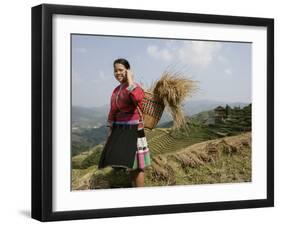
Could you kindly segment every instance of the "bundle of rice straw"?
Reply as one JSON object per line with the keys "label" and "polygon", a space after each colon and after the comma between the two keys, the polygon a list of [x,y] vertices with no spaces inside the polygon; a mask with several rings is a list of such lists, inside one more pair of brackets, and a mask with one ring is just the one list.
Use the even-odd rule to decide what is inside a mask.
{"label": "bundle of rice straw", "polygon": [[181,127],[186,125],[184,113],[182,109],[182,105],[186,98],[193,94],[197,88],[195,82],[186,76],[179,72],[164,71],[164,72],[159,80],[153,83],[149,90],[155,95],[159,97],[167,108],[171,115],[173,119],[173,129],[177,129]]}

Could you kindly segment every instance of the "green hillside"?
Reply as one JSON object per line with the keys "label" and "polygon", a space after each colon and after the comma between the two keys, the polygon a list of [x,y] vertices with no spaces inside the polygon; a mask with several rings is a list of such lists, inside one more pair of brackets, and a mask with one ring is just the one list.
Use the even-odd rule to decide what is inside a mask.
{"label": "green hillside", "polygon": [[72,131],[72,140],[71,144],[72,150],[72,156],[74,156],[86,151],[99,144],[101,144],[105,142],[108,130],[105,126],[101,126],[103,127],[95,128],[81,128]]}
{"label": "green hillside", "polygon": [[[222,181],[248,181],[251,173],[250,166],[251,147],[249,139],[243,150],[243,154],[235,155],[231,155],[231,159],[228,155],[219,155],[215,162],[204,161],[199,160],[202,158],[208,159],[209,157],[199,155],[199,159],[195,156],[199,153],[196,149],[196,155],[188,153],[191,147],[215,140],[220,139],[226,139],[243,134],[251,134],[251,104],[243,108],[236,107],[232,108],[227,106],[224,108],[220,107],[221,115],[218,115],[218,110],[202,112],[186,120],[186,125],[179,129],[165,128],[156,128],[152,130],[145,130],[146,135],[153,163],[154,170],[159,170],[167,173],[165,167],[172,167],[174,174],[171,174],[174,179],[184,177],[183,183],[200,183],[204,181],[210,183],[219,183]],[[103,170],[97,170],[97,166],[103,146],[100,142],[99,144],[87,147],[86,151],[79,153],[72,158],[73,182],[75,188],[81,187],[81,180],[85,179],[86,181],[95,174],[95,178],[101,181],[105,182],[105,174]],[[128,175],[123,175],[122,172],[118,172],[107,169],[106,178],[110,181],[111,187],[121,187],[125,182]],[[204,164],[200,164],[194,169],[190,166],[183,170],[179,169],[175,170],[184,158],[183,156],[179,157],[174,153],[179,153],[183,151],[188,154],[187,159],[195,158],[197,162],[204,162]],[[157,185],[162,181],[158,178],[158,174],[151,171],[148,185]],[[236,176],[240,164],[245,168],[245,176]],[[230,175],[233,169],[236,172],[233,180],[227,175],[227,171]],[[209,172],[220,172],[211,176],[207,180],[205,177]],[[161,163],[166,158],[167,162],[159,168],[156,163]],[[90,137],[94,135],[88,131]],[[174,183],[179,184],[180,179]],[[199,177],[197,178],[192,174],[195,174]],[[233,150],[236,148],[234,144]],[[219,150],[222,148],[219,145]],[[188,181],[188,174],[190,177]]]}
{"label": "green hillside", "polygon": [[[159,155],[152,154],[152,165],[146,171],[145,186],[160,186],[177,185],[200,184],[225,183],[251,182],[251,133],[247,132],[239,135],[211,140],[195,144],[180,150],[169,152]],[[109,167],[102,170],[98,170],[95,164],[85,169],[72,169],[72,189],[76,190],[91,189],[111,188],[130,187],[130,175],[121,170],[114,170]]]}
{"label": "green hillside", "polygon": [[229,108],[225,118],[216,122],[210,123],[215,116],[214,111],[209,111],[200,113],[191,118],[186,118],[187,123],[185,127],[175,130],[168,128],[156,128],[151,131],[147,129],[146,134],[151,152],[154,154],[161,154],[169,152],[178,150],[189,146],[193,144],[222,137],[237,135],[243,132],[251,131],[251,105],[241,108],[236,107],[234,108]]}

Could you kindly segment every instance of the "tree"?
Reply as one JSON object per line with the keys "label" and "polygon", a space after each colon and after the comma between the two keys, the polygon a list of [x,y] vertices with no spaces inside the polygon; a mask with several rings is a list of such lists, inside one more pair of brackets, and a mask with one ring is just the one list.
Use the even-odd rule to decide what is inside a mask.
{"label": "tree", "polygon": [[227,119],[228,117],[229,116],[231,111],[231,108],[227,103],[225,108],[226,114]]}

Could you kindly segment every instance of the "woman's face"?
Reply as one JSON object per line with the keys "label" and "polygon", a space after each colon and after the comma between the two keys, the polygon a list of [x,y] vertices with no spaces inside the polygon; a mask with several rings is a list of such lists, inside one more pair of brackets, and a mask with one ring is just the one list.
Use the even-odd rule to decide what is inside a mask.
{"label": "woman's face", "polygon": [[116,80],[120,82],[121,83],[123,83],[127,81],[126,71],[127,71],[126,67],[123,64],[117,63],[114,66],[114,73]]}

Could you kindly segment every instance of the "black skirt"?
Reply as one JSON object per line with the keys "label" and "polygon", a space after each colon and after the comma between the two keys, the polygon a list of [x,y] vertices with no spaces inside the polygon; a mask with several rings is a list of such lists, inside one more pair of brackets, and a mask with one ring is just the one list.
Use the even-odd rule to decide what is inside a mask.
{"label": "black skirt", "polygon": [[98,169],[100,169],[109,166],[113,168],[127,168],[131,169],[133,167],[135,156],[137,149],[138,129],[138,125],[118,125],[114,124],[112,130],[111,135],[109,136],[102,152],[99,162]]}

